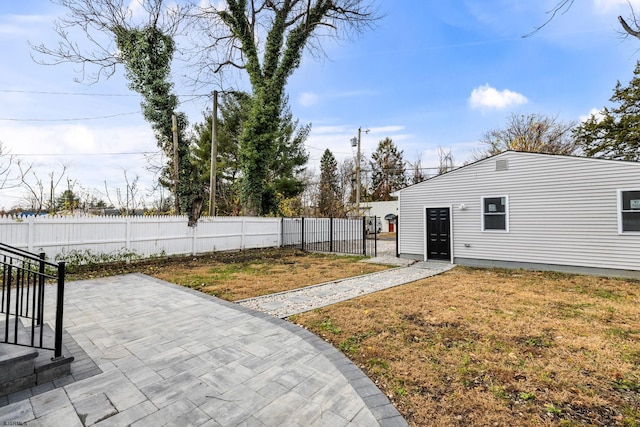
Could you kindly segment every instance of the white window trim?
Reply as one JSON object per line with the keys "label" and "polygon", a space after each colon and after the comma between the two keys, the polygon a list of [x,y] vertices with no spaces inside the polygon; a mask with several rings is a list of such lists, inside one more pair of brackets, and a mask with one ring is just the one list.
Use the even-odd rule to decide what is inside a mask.
{"label": "white window trim", "polygon": [[[640,191],[640,188],[633,188],[629,189],[617,189],[617,208],[618,230],[618,235],[640,235],[640,231],[623,231],[623,222],[622,215],[623,211],[622,200],[622,193],[625,192],[635,191],[636,192]],[[633,211],[636,212],[638,211]]]}
{"label": "white window trim", "polygon": [[[496,195],[494,196],[481,196],[481,231],[488,233],[509,233],[509,222],[510,224],[509,215],[509,195]],[[489,229],[485,229],[485,213],[484,200],[488,198],[505,198],[505,229],[503,230]]]}

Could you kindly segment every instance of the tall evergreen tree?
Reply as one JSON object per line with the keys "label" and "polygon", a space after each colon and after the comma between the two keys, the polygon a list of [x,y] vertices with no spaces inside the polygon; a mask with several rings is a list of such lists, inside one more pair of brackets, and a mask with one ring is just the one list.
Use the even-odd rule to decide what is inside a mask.
{"label": "tall evergreen tree", "polygon": [[331,217],[342,216],[341,208],[342,204],[340,200],[339,191],[339,186],[338,165],[334,156],[330,150],[326,149],[322,156],[320,164],[320,176],[318,200],[317,206],[319,215],[326,217]]}
{"label": "tall evergreen tree", "polygon": [[[233,92],[222,95],[218,111],[217,135],[216,196],[216,215],[231,216],[240,215],[242,210],[239,193],[239,179],[240,175],[239,154],[239,140],[243,130],[243,124],[247,118],[251,103],[249,94],[242,92]],[[199,159],[199,172],[200,178],[210,191],[209,185],[211,168],[212,114],[205,114],[205,121],[194,126],[197,140],[194,149],[194,156]]]}
{"label": "tall evergreen tree", "polygon": [[634,71],[634,76],[628,86],[624,87],[618,81],[610,101],[619,105],[609,109],[605,107],[599,114],[591,115],[589,119],[578,126],[574,132],[574,136],[587,156],[611,159],[632,160],[636,161],[640,160],[640,62],[638,62]]}
{"label": "tall evergreen tree", "polygon": [[391,139],[387,137],[384,140],[380,141],[376,150],[371,157],[372,180],[371,184],[373,201],[387,201],[391,200],[391,193],[403,188],[406,184],[405,166],[403,158],[403,151],[399,151]]}
{"label": "tall evergreen tree", "polygon": [[[264,181],[264,206],[268,214],[281,214],[280,207],[282,203],[291,204],[293,199],[298,198],[304,190],[305,185],[302,177],[308,158],[304,144],[308,136],[311,124],[300,126],[299,121],[294,119],[285,99],[281,109],[277,130],[277,151],[271,158],[265,159],[268,173]],[[223,95],[218,114],[218,134],[217,181],[216,197],[218,213],[224,215],[239,215],[242,210],[240,181],[242,176],[240,162],[241,138],[252,108],[252,96],[241,91]],[[197,143],[194,152],[200,166],[200,178],[206,187],[209,181],[211,142],[211,114],[208,114],[204,123],[196,125]]]}

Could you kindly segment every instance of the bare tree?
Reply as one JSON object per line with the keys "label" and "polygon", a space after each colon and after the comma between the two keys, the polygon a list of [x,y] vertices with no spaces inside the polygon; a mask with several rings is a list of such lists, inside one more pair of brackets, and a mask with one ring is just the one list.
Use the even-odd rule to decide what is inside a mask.
{"label": "bare tree", "polygon": [[572,130],[575,126],[576,122],[564,122],[555,117],[538,114],[520,115],[512,113],[507,119],[507,123],[505,128],[491,130],[484,134],[480,140],[483,148],[473,154],[475,160],[479,160],[508,150],[554,154],[572,155],[579,154],[580,149],[572,135]]}
{"label": "bare tree", "polygon": [[356,180],[355,175],[355,161],[351,158],[347,158],[338,164],[339,195],[343,208],[343,213],[345,214],[349,211],[348,207],[353,205],[355,201]]}
{"label": "bare tree", "polygon": [[447,150],[443,149],[442,147],[438,147],[439,165],[437,170],[438,175],[443,174],[450,171],[454,169],[454,163],[452,154],[451,149]]}
{"label": "bare tree", "polygon": [[0,141],[0,189],[7,188],[11,188],[15,187],[19,185],[19,179],[11,175],[12,166],[17,160],[15,156],[10,154],[9,150],[3,146],[2,141]]}
{"label": "bare tree", "polygon": [[426,169],[422,167],[422,154],[418,153],[415,160],[412,162],[407,161],[407,170],[408,174],[407,181],[411,184],[416,184],[425,181],[428,177],[428,173],[425,172]]}
{"label": "bare tree", "polygon": [[20,177],[20,186],[26,190],[27,194],[25,201],[30,209],[36,214],[46,211],[50,213],[55,213],[55,198],[56,190],[66,174],[68,166],[65,164],[61,164],[58,171],[54,170],[50,171],[47,175],[49,179],[48,182],[42,180],[42,176],[33,164],[28,164],[18,161],[16,164],[18,168]]}
{"label": "bare tree", "polygon": [[110,195],[109,188],[106,181],[104,181],[105,192],[107,199],[111,205],[115,206],[119,210],[121,215],[133,215],[140,206],[144,206],[144,200],[138,195],[139,191],[138,183],[139,179],[137,175],[132,179],[129,178],[126,170],[123,170],[123,173],[125,185],[124,191],[119,187],[112,191],[114,194],[114,200]]}
{"label": "bare tree", "polygon": [[303,215],[308,216],[317,216],[317,202],[319,195],[319,178],[314,170],[307,169],[302,172],[302,179],[305,183],[305,189],[301,195],[301,200]]}

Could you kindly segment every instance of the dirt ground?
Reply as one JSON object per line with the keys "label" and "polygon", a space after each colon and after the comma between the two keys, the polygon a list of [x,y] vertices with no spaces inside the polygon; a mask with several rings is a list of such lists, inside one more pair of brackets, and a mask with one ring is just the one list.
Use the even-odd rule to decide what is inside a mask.
{"label": "dirt ground", "polygon": [[639,282],[549,273],[457,268],[438,276],[295,316],[291,320],[308,328],[342,350],[386,392],[412,426],[550,426],[640,426],[640,337]]}

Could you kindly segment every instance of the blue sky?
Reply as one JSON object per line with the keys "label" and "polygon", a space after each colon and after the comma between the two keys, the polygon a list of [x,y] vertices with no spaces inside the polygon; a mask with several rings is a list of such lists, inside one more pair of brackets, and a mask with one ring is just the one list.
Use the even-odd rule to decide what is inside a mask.
{"label": "blue sky", "polygon": [[[607,105],[617,80],[625,84],[631,79],[640,48],[640,40],[622,38],[616,16],[630,14],[627,0],[582,0],[530,38],[521,37],[545,21],[556,0],[375,0],[383,17],[375,28],[350,41],[326,41],[327,59],[306,58],[290,80],[287,90],[293,114],[303,123],[312,123],[312,133],[307,142],[311,168],[315,168],[324,149],[330,148],[339,160],[355,154],[349,142],[360,126],[371,131],[362,135],[362,152],[368,157],[383,138],[390,137],[404,153],[405,160],[414,161],[421,156],[423,167],[436,167],[438,147],[452,152],[456,166],[468,161],[484,132],[504,125],[509,114],[547,114],[566,121],[578,120]],[[130,178],[140,176],[140,194],[149,203],[156,195],[147,195],[145,189],[151,186],[154,177],[146,169],[148,156],[158,151],[148,124],[140,116],[139,97],[128,90],[121,69],[111,78],[90,86],[77,83],[77,65],[46,66],[35,63],[28,43],[54,45],[53,21],[66,11],[47,0],[0,3],[0,44],[4,56],[0,64],[0,141],[25,164],[33,163],[39,177],[48,182],[50,173],[64,164],[75,191],[95,192],[102,198],[107,189],[114,200],[117,188],[124,189],[124,170]],[[198,122],[211,101],[208,97],[184,98],[183,108],[191,122]],[[21,202],[20,192],[0,189],[0,208],[9,208]],[[219,87],[193,89],[178,75],[174,81],[180,95],[203,94]],[[187,72],[180,63],[176,65],[177,74]],[[243,84],[229,79],[230,87]],[[631,1],[640,11],[640,0]]]}

